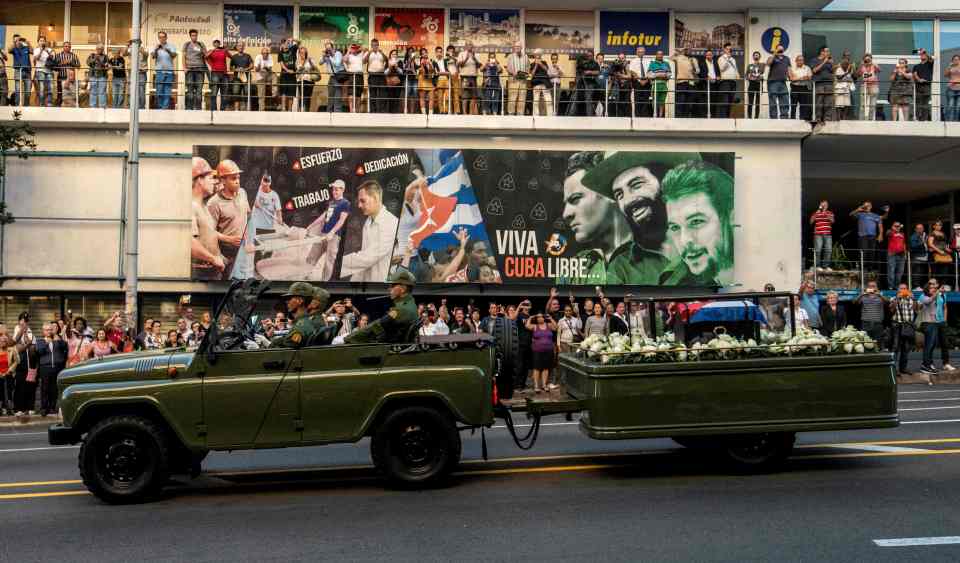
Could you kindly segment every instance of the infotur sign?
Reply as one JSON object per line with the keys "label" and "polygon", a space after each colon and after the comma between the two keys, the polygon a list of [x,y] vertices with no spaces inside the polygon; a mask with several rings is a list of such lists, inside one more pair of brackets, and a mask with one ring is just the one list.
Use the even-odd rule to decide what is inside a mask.
{"label": "infotur sign", "polygon": [[601,11],[599,22],[600,52],[607,54],[616,54],[623,53],[631,55],[635,54],[638,47],[644,47],[648,54],[653,54],[658,50],[664,50],[666,55],[668,50],[669,14],[665,12],[641,12]]}

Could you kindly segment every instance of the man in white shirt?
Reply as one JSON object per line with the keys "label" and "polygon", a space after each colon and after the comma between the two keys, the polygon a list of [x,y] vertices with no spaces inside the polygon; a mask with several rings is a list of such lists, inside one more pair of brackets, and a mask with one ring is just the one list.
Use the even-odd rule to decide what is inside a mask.
{"label": "man in white shirt", "polygon": [[432,309],[428,309],[424,314],[424,318],[419,333],[423,336],[447,335],[450,333],[448,325],[442,320],[444,319],[438,317],[436,311]]}
{"label": "man in white shirt", "polygon": [[272,86],[273,78],[273,59],[269,48],[264,46],[254,60],[254,81],[257,91],[258,111],[266,111],[266,92],[268,87]]}
{"label": "man in white shirt", "polygon": [[730,43],[725,43],[723,47],[723,51],[718,58],[717,63],[720,73],[716,96],[718,97],[716,107],[717,113],[716,117],[721,118],[729,118],[732,104],[735,96],[734,95],[740,75],[738,70],[736,61],[732,53],[732,48]]}
{"label": "man in white shirt", "polygon": [[370,180],[358,187],[357,206],[366,217],[362,230],[362,241],[360,250],[344,256],[341,267],[341,278],[349,277],[352,282],[385,282],[389,269],[391,256],[394,250],[396,234],[399,222],[396,216],[383,206],[382,197],[382,188],[376,181]]}
{"label": "man in white shirt", "polygon": [[650,81],[647,77],[647,73],[649,61],[645,57],[645,47],[637,47],[635,58],[631,59],[628,65],[628,70],[631,75],[634,95],[633,102],[635,105],[635,115],[638,117],[652,117],[651,92]]}
{"label": "man in white shirt", "polygon": [[45,37],[40,36],[37,45],[34,49],[32,58],[35,70],[35,79],[38,85],[38,102],[41,107],[51,107],[53,104],[53,95],[52,87],[53,83],[52,72],[46,65],[49,58],[53,56],[52,50],[47,46]]}
{"label": "man in white shirt", "polygon": [[529,58],[522,51],[521,44],[517,43],[513,47],[513,52],[508,56],[507,63],[507,71],[509,76],[508,83],[508,96],[507,113],[510,115],[523,115],[526,103],[527,80],[529,76],[530,68]]}
{"label": "man in white shirt", "polygon": [[385,71],[387,67],[387,56],[379,49],[379,43],[377,39],[371,39],[371,50],[364,54],[363,59],[367,66],[369,89],[369,99],[370,111],[374,113],[383,113],[387,112],[388,97],[386,90],[386,82]]}
{"label": "man in white shirt", "polygon": [[571,352],[578,337],[582,335],[582,324],[580,319],[574,315],[573,307],[570,303],[564,306],[563,316],[557,324],[558,334],[558,341],[560,352]]}

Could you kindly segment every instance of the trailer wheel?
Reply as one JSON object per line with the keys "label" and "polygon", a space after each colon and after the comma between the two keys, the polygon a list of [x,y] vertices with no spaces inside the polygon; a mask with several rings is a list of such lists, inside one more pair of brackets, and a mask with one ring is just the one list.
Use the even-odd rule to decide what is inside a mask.
{"label": "trailer wheel", "polygon": [[371,444],[371,455],[375,465],[394,485],[405,487],[426,487],[437,483],[449,474],[459,462],[461,451],[461,440],[455,424],[449,415],[434,408],[419,406],[398,408],[387,416],[374,434]]}
{"label": "trailer wheel", "polygon": [[124,504],[144,502],[155,496],[166,482],[170,472],[171,446],[166,430],[152,421],[138,416],[114,416],[105,419],[94,425],[87,434],[80,449],[78,463],[84,485],[97,497],[110,504]]}
{"label": "trailer wheel", "polygon": [[795,440],[795,433],[764,433],[764,434],[733,436],[726,438],[723,451],[728,461],[732,463],[738,469],[749,471],[769,471],[779,468],[786,460],[792,451]]}

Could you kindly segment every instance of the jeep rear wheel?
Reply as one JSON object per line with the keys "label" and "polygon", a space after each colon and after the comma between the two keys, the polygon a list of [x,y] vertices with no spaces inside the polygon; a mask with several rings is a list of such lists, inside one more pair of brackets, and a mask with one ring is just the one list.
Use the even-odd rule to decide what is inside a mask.
{"label": "jeep rear wheel", "polygon": [[113,504],[139,503],[148,500],[157,494],[168,478],[170,467],[170,445],[167,432],[153,421],[137,416],[115,416],[104,419],[93,426],[86,435],[79,454],[79,466],[84,485],[96,496],[106,502]]}
{"label": "jeep rear wheel", "polygon": [[455,424],[449,415],[428,407],[404,407],[390,413],[376,431],[371,444],[371,455],[377,467],[393,484],[410,487],[419,487],[432,485],[446,477],[459,462],[461,451],[461,440]]}

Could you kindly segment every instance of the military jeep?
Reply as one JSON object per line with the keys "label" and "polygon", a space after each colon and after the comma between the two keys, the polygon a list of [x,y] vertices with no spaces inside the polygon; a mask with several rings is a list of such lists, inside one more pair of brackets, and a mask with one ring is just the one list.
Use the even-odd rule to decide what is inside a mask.
{"label": "military jeep", "polygon": [[462,454],[459,431],[494,424],[493,386],[494,350],[489,337],[465,335],[418,340],[412,331],[406,344],[312,345],[298,349],[266,347],[254,336],[255,307],[267,289],[267,283],[252,280],[234,283],[221,303],[209,332],[196,350],[176,349],[117,355],[87,362],[62,371],[58,381],[63,422],[48,429],[50,444],[80,444],[79,469],[86,488],[108,503],[138,503],[156,496],[172,474],[198,475],[207,452],[351,443],[370,436],[373,464],[395,485],[412,487],[432,485],[450,473]]}

